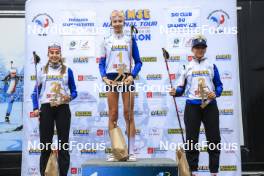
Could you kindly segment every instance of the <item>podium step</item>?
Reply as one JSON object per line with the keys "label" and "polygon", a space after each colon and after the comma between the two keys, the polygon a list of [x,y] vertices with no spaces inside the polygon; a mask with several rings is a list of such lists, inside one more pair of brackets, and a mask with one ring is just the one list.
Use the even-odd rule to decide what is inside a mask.
{"label": "podium step", "polygon": [[175,160],[164,158],[156,158],[154,159],[138,159],[137,162],[106,162],[105,160],[101,159],[93,159],[88,161],[84,164],[82,166],[82,176],[177,176],[178,171]]}

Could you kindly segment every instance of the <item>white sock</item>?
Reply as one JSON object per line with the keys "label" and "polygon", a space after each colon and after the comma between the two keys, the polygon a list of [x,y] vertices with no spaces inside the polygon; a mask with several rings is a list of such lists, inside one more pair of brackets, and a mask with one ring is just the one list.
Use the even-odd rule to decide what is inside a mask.
{"label": "white sock", "polygon": [[135,142],[135,138],[134,137],[130,137],[129,153],[131,154],[134,154]]}

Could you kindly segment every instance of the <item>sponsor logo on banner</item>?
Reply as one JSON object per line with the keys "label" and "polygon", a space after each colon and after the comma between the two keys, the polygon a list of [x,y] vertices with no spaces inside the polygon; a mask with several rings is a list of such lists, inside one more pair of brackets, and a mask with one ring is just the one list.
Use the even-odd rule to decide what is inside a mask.
{"label": "sponsor logo on banner", "polygon": [[225,79],[232,79],[232,73],[229,71],[224,71],[223,73],[222,71],[221,78],[222,79],[224,80]]}
{"label": "sponsor logo on banner", "polygon": [[223,134],[232,134],[234,131],[234,129],[226,128],[220,128],[220,133]]}
{"label": "sponsor logo on banner", "polygon": [[200,147],[199,151],[202,152],[207,152],[208,148],[209,147]]}
{"label": "sponsor logo on banner", "polygon": [[99,114],[100,117],[108,117],[108,111],[100,111]]}
{"label": "sponsor logo on banner", "polygon": [[181,60],[181,56],[170,56],[168,60],[168,62],[180,62]]}
{"label": "sponsor logo on banner", "polygon": [[89,136],[90,130],[88,129],[74,129],[73,132],[73,136]]}
{"label": "sponsor logo on banner", "polygon": [[147,91],[146,96],[148,99],[157,98],[161,98],[167,96],[167,93],[165,92],[148,92]]}
{"label": "sponsor logo on banner", "polygon": [[88,92],[80,92],[82,91],[78,92],[78,99],[83,100],[81,101],[87,100],[89,102],[96,102],[96,101],[95,97]]}
{"label": "sponsor logo on banner", "polygon": [[35,137],[39,137],[39,127],[34,127],[36,128],[31,129],[30,133],[30,137],[33,137],[31,138]]}
{"label": "sponsor logo on banner", "polygon": [[96,58],[96,63],[99,63],[101,58]]}
{"label": "sponsor logo on banner", "polygon": [[192,38],[190,37],[182,37],[178,38],[180,37],[175,37],[174,39],[173,37],[170,43],[170,47],[173,48],[187,47],[191,47],[192,45]]}
{"label": "sponsor logo on banner", "polygon": [[224,150],[224,153],[229,154],[235,154],[236,153],[235,150],[230,149],[228,150]]}
{"label": "sponsor logo on banner", "polygon": [[67,18],[68,21],[67,22],[63,22],[62,25],[64,27],[77,27],[81,28],[86,27],[91,27],[95,26],[95,23],[91,22],[90,21],[88,18],[84,17],[74,17],[72,18]]}
{"label": "sponsor logo on banner", "polygon": [[89,58],[87,57],[74,57],[73,59],[73,63],[84,63],[84,64],[89,62]]}
{"label": "sponsor logo on banner", "polygon": [[97,80],[97,77],[96,77],[92,75],[78,75],[78,81],[93,81]]}
{"label": "sponsor logo on banner", "polygon": [[149,80],[161,80],[162,78],[162,74],[148,74],[147,76],[146,74],[146,79]]}
{"label": "sponsor logo on banner", "polygon": [[97,129],[96,134],[98,137],[103,137],[107,135],[107,130],[101,129]]}
{"label": "sponsor logo on banner", "polygon": [[69,46],[69,50],[74,50],[78,48],[78,41],[76,40],[72,40],[74,41],[70,41]]}
{"label": "sponsor logo on banner", "polygon": [[154,110],[152,111],[151,112],[151,116],[157,117],[158,116],[167,116],[167,110]]}
{"label": "sponsor logo on banner", "polygon": [[144,62],[157,62],[157,57],[141,57],[141,61]]}
{"label": "sponsor logo on banner", "polygon": [[73,174],[81,174],[82,172],[82,168],[81,168],[74,167],[70,169],[72,175]]}
{"label": "sponsor logo on banner", "polygon": [[105,151],[106,154],[111,153],[111,148],[106,148]]}
{"label": "sponsor logo on banner", "polygon": [[187,61],[191,62],[193,60],[193,56],[187,56]]}
{"label": "sponsor logo on banner", "polygon": [[235,165],[223,165],[225,166],[220,166],[220,171],[237,171],[237,166]]}
{"label": "sponsor logo on banner", "polygon": [[167,133],[168,131],[168,134],[180,134],[184,131],[179,128],[175,128],[173,129],[168,129]]}
{"label": "sponsor logo on banner", "polygon": [[[149,9],[127,9],[122,11],[125,17],[125,27],[129,27],[132,25],[134,25],[138,30],[139,31],[137,35],[134,36],[135,40],[144,41],[151,41],[152,39],[151,27],[156,27],[158,26],[158,22],[155,20],[151,20],[151,10]],[[110,21],[108,21],[103,23],[103,27],[106,28],[110,27]],[[126,31],[129,32],[131,31]]]}
{"label": "sponsor logo on banner", "polygon": [[185,29],[189,28],[194,29],[199,26],[198,25],[196,18],[198,18],[200,15],[200,10],[198,9],[171,9],[169,13],[170,23],[166,25],[168,26],[166,27],[171,28]]}
{"label": "sponsor logo on banner", "polygon": [[182,39],[178,38],[174,38],[173,41],[172,48],[178,48],[180,45],[180,40]]}
{"label": "sponsor logo on banner", "polygon": [[141,131],[142,133],[141,129],[136,129],[136,135],[141,135]]}
{"label": "sponsor logo on banner", "polygon": [[233,109],[220,109],[219,112],[220,115],[233,115],[234,111]]}
{"label": "sponsor logo on banner", "polygon": [[170,81],[171,80],[175,80],[176,78],[176,74],[169,74]]}
{"label": "sponsor logo on banner", "polygon": [[73,40],[69,42],[69,50],[88,50],[92,47],[90,47],[90,43],[89,40]]}
{"label": "sponsor logo on banner", "polygon": [[143,111],[137,110],[135,110],[134,113],[135,116],[142,116],[144,114]]}
{"label": "sponsor logo on banner", "polygon": [[48,34],[48,30],[49,28],[54,22],[53,18],[48,14],[46,13],[42,13],[37,15],[32,19],[32,23],[34,23],[34,25],[37,29],[38,31],[38,35],[41,36],[47,36]]}
{"label": "sponsor logo on banner", "polygon": [[37,167],[30,167],[29,169],[28,167],[27,175],[31,176],[35,176],[39,174],[39,171]]}
{"label": "sponsor logo on banner", "polygon": [[208,21],[210,22],[211,26],[215,28],[215,33],[220,33],[227,32],[226,30],[225,32],[225,27],[229,27],[227,26],[227,22],[230,18],[229,14],[223,10],[221,9],[219,10],[215,10],[210,13],[207,18]]}
{"label": "sponsor logo on banner", "polygon": [[231,59],[231,54],[224,54],[220,55],[216,55],[216,61],[230,61]]}
{"label": "sponsor logo on banner", "polygon": [[28,150],[29,155],[40,155],[41,151],[42,150],[36,149],[32,149],[32,148]]}
{"label": "sponsor logo on banner", "polygon": [[83,149],[79,152],[81,152],[81,154],[96,154],[97,152],[97,150],[93,149]]}
{"label": "sponsor logo on banner", "polygon": [[90,45],[89,40],[83,40],[81,41],[80,42],[80,50],[89,50],[90,48],[89,43]]}
{"label": "sponsor logo on banner", "polygon": [[149,154],[153,154],[155,149],[152,147],[148,147],[147,150],[148,155]]}
{"label": "sponsor logo on banner", "polygon": [[106,98],[107,96],[108,95],[104,92],[100,92],[99,94],[99,98]]}
{"label": "sponsor logo on banner", "polygon": [[231,90],[227,90],[229,91],[222,91],[221,97],[222,96],[233,96],[233,91]]}
{"label": "sponsor logo on banner", "polygon": [[162,129],[156,128],[151,128],[150,130],[149,128],[148,135],[151,136],[160,136],[162,132]]}
{"label": "sponsor logo on banner", "polygon": [[76,117],[88,117],[92,116],[92,112],[90,111],[76,111],[75,114]]}
{"label": "sponsor logo on banner", "polygon": [[191,47],[192,46],[192,42],[193,38],[185,38],[184,45],[186,47]]}
{"label": "sponsor logo on banner", "polygon": [[[137,98],[139,97],[139,92],[134,92],[134,97]],[[140,78],[138,76],[133,80],[137,80],[137,78]]]}
{"label": "sponsor logo on banner", "polygon": [[198,165],[198,171],[208,171],[209,170],[209,166],[200,165],[199,167]]}
{"label": "sponsor logo on banner", "polygon": [[158,147],[148,147],[147,149],[147,153],[150,154],[164,153],[168,150],[162,149],[161,149]]}

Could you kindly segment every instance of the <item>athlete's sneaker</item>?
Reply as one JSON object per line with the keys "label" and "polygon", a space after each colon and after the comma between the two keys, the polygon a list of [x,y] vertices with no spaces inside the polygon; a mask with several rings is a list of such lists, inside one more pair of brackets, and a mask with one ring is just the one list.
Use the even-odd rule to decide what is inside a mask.
{"label": "athlete's sneaker", "polygon": [[6,116],[5,118],[5,122],[10,123],[9,116]]}
{"label": "athlete's sneaker", "polygon": [[136,154],[130,154],[129,157],[128,161],[131,162],[136,162],[137,161]]}
{"label": "athlete's sneaker", "polygon": [[107,157],[106,161],[109,162],[114,162],[118,161],[114,156],[112,153],[109,153],[107,156]]}
{"label": "athlete's sneaker", "polygon": [[211,173],[211,176],[217,176],[217,173]]}

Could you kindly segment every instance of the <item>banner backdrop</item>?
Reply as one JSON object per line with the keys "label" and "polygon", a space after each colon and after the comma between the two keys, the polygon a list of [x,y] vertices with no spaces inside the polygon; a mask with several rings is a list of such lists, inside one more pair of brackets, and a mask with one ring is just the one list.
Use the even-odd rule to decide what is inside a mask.
{"label": "banner backdrop", "polygon": [[[47,63],[47,47],[50,42],[62,43],[62,52],[66,63],[73,69],[78,92],[78,98],[71,102],[72,119],[71,123],[70,140],[80,144],[93,143],[95,148],[79,150],[74,146],[70,152],[71,156],[70,175],[81,175],[81,165],[91,158],[105,158],[105,154],[110,146],[107,127],[108,119],[108,111],[105,91],[98,88],[104,85],[100,76],[98,66],[100,51],[100,46],[105,36],[112,32],[110,25],[110,14],[113,9],[123,10],[126,18],[125,30],[129,35],[129,25],[134,24],[140,32],[135,37],[137,41],[143,65],[142,69],[136,81],[139,90],[136,94],[135,103],[135,118],[137,131],[136,142],[136,152],[139,158],[168,158],[175,159],[175,146],[181,139],[179,125],[176,119],[176,114],[172,99],[164,90],[157,89],[162,85],[169,85],[168,77],[161,49],[163,47],[167,49],[171,55],[169,62],[173,83],[176,84],[180,74],[180,70],[192,59],[191,46],[191,39],[197,32],[201,32],[207,37],[208,47],[206,56],[218,66],[224,86],[223,94],[218,100],[222,143],[229,145],[234,142],[238,150],[231,150],[230,147],[222,151],[220,165],[220,176],[241,176],[239,140],[239,127],[238,104],[240,104],[238,97],[239,80],[238,75],[238,61],[236,28],[237,24],[236,5],[236,0],[221,0],[212,2],[211,0],[182,0],[174,1],[142,0],[135,2],[131,0],[102,0],[98,1],[86,0],[59,0],[55,1],[49,0],[44,1],[36,0],[26,2],[26,25],[27,23],[24,107],[24,122],[22,176],[39,175],[39,161],[40,151],[32,144],[39,142],[38,118],[32,116],[32,107],[31,96],[35,83],[34,67],[32,52],[35,51],[41,58],[41,62],[38,68]],[[203,149],[200,156],[199,169],[202,175],[208,175],[208,155]],[[185,102],[185,97],[177,98],[182,124]],[[119,102],[119,126],[124,130],[125,124],[122,109],[122,101]],[[204,129],[202,125],[201,130],[200,141],[205,140]],[[99,150],[102,145],[106,146],[107,150]],[[150,85],[155,86],[153,90],[148,89]]]}

